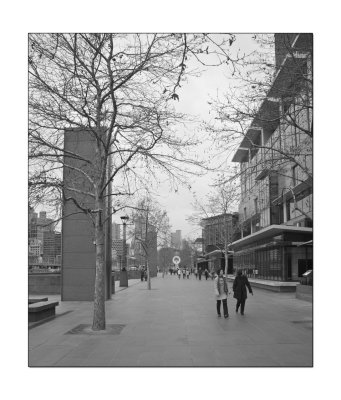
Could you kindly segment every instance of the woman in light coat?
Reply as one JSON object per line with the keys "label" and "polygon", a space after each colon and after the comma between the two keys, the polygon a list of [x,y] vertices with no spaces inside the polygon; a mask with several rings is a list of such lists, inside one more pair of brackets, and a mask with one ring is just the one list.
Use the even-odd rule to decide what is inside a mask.
{"label": "woman in light coat", "polygon": [[216,299],[216,305],[218,317],[221,317],[220,308],[221,310],[221,302],[223,302],[223,305],[224,317],[227,318],[229,317],[227,303],[228,287],[227,280],[223,273],[223,269],[221,269],[219,273],[214,280],[214,288]]}

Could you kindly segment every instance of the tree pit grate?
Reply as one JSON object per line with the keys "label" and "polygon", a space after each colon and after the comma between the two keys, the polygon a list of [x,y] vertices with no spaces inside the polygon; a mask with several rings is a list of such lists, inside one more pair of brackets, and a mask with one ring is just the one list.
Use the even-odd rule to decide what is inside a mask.
{"label": "tree pit grate", "polygon": [[80,324],[64,334],[89,335],[95,336],[102,335],[118,335],[120,334],[122,330],[126,325],[120,324],[107,324],[105,330],[101,330],[97,331],[92,330],[92,325],[88,324]]}

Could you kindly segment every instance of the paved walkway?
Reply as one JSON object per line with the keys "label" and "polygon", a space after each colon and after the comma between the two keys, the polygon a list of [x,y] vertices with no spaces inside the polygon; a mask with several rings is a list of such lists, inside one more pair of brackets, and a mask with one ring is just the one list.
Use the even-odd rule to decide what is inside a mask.
{"label": "paved walkway", "polygon": [[[176,366],[270,366],[312,366],[312,305],[308,302],[296,299],[294,293],[275,293],[255,288],[254,295],[248,297],[244,316],[234,313],[235,301],[231,296],[228,300],[230,319],[217,318],[212,280],[196,280],[193,275],[189,280],[168,275],[152,279],[152,290],[147,290],[147,283],[136,280],[130,281],[128,289],[119,288],[112,300],[106,302],[106,325],[115,324],[125,325],[120,334],[109,334],[97,333],[93,335],[66,333],[80,324],[91,324],[93,307],[92,302],[62,302],[57,308],[57,317],[53,320],[29,330],[29,366],[36,366]],[[59,296],[48,296],[51,300]]]}

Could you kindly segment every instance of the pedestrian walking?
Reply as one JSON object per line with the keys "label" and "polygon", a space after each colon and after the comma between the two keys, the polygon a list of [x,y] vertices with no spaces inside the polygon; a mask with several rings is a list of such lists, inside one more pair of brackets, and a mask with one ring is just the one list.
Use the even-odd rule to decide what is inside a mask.
{"label": "pedestrian walking", "polygon": [[205,269],[205,272],[204,272],[206,280],[208,279],[209,273],[207,269]]}
{"label": "pedestrian walking", "polygon": [[194,273],[197,280],[198,277],[198,270],[199,269],[195,268]]}
{"label": "pedestrian walking", "polygon": [[179,280],[181,276],[181,271],[179,267],[177,271],[178,276]]}
{"label": "pedestrian walking", "polygon": [[199,273],[198,271],[199,276],[199,280],[201,280],[202,272],[201,268],[199,268]]}
{"label": "pedestrian walking", "polygon": [[187,279],[189,279],[190,274],[190,270],[188,269],[187,268],[186,273]]}
{"label": "pedestrian walking", "polygon": [[221,317],[221,311],[220,313],[221,305],[221,301],[223,304],[224,317],[229,318],[227,302],[228,288],[227,280],[223,273],[223,269],[221,269],[219,273],[214,280],[214,289],[216,297],[216,306],[218,317]]}
{"label": "pedestrian walking", "polygon": [[241,308],[241,315],[244,315],[245,304],[247,297],[247,292],[246,287],[248,288],[249,294],[250,292],[253,296],[253,292],[250,284],[247,277],[243,275],[241,270],[237,270],[237,275],[233,283],[234,298],[238,299],[237,300],[236,309],[237,314],[240,306]]}
{"label": "pedestrian walking", "polygon": [[142,267],[140,272],[141,274],[141,281],[145,280],[144,279],[144,270]]}
{"label": "pedestrian walking", "polygon": [[185,279],[186,275],[186,268],[184,268],[182,269],[183,279]]}

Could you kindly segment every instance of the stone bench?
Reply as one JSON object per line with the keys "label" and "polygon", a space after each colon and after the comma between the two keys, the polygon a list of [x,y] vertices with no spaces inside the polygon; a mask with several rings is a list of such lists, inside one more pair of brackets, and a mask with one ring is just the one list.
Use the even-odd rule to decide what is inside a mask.
{"label": "stone bench", "polygon": [[58,303],[60,302],[50,301],[41,301],[43,302],[38,302],[31,304],[28,305],[28,316],[29,322],[35,322],[40,321],[47,318],[55,316],[55,307],[60,304]]}
{"label": "stone bench", "polygon": [[32,303],[43,302],[48,301],[48,298],[46,297],[42,298],[32,298],[30,299],[29,297],[28,301],[28,304],[34,304]]}

